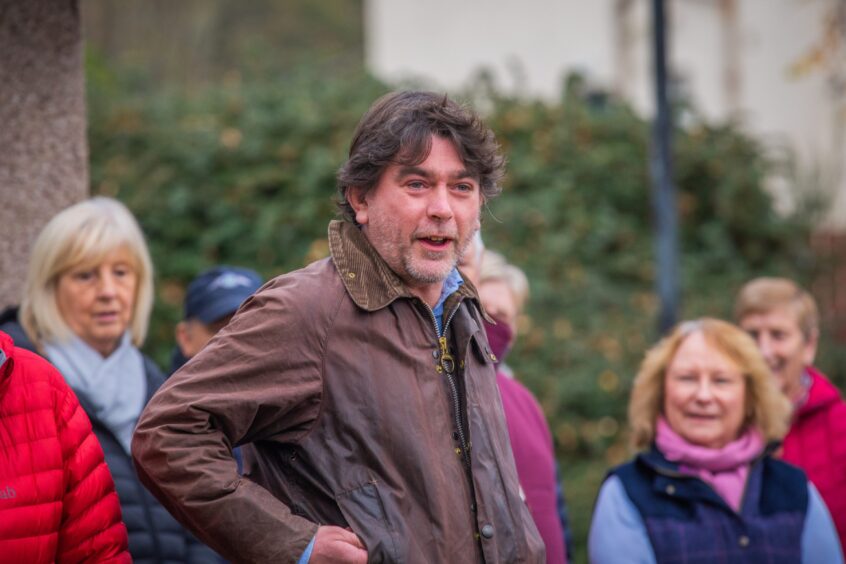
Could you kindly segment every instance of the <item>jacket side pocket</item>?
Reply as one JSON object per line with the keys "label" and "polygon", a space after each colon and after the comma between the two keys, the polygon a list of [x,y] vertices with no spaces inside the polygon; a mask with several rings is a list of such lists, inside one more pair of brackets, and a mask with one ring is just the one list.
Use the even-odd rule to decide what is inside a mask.
{"label": "jacket side pocket", "polygon": [[335,495],[335,499],[350,528],[363,540],[368,553],[368,563],[398,563],[403,562],[399,555],[397,540],[397,532],[388,521],[382,499],[377,488],[377,482],[374,481]]}

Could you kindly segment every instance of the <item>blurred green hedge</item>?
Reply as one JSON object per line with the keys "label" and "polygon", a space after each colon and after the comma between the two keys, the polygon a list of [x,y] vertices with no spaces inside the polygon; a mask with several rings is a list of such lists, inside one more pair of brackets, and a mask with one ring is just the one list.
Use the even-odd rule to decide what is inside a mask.
{"label": "blurred green hedge", "polygon": [[[611,99],[582,95],[575,80],[556,102],[525,101],[501,95],[482,79],[471,100],[484,111],[510,162],[503,195],[490,203],[482,221],[485,241],[527,271],[533,293],[511,363],[541,399],[563,450],[602,451],[618,436],[629,384],[644,349],[656,339],[653,242],[648,164],[649,126],[626,106]],[[326,254],[325,227],[334,214],[334,172],[342,164],[356,121],[374,99],[389,87],[360,73],[329,78],[304,70],[276,79],[247,83],[237,80],[198,91],[136,94],[101,76],[89,80],[92,191],[119,197],[136,213],[148,237],[157,272],[157,302],[147,349],[165,364],[186,283],[200,270],[218,262],[252,266],[268,277],[297,268]],[[779,216],[761,184],[773,166],[758,143],[731,126],[698,124],[676,132],[675,175],[679,190],[684,316],[729,315],[732,296],[741,282],[754,275],[777,272],[807,281],[815,265],[808,249],[809,223],[800,216]]]}
{"label": "blurred green hedge", "polygon": [[[582,93],[574,80],[557,101],[539,102],[507,97],[481,77],[476,90],[463,98],[483,110],[509,158],[509,172],[502,196],[488,204],[482,228],[488,247],[499,250],[527,272],[533,291],[510,364],[544,404],[562,461],[594,460],[599,467],[625,459],[625,406],[631,382],[644,351],[654,340],[657,308],[648,162],[650,128],[628,107],[610,98]],[[166,365],[186,283],[200,270],[218,262],[255,267],[267,278],[300,267],[327,254],[326,226],[334,214],[334,173],[343,161],[356,122],[372,101],[390,87],[362,74],[324,76],[307,70],[257,82],[230,79],[227,83],[192,92],[146,92],[142,84],[124,83],[94,67],[89,73],[91,175],[94,193],[117,196],[135,212],[147,234],[156,267],[157,298],[147,349],[162,365]],[[787,275],[807,284],[817,267],[808,247],[810,219],[807,214],[779,215],[762,187],[766,176],[780,164],[768,159],[761,145],[734,126],[692,122],[676,132],[675,165],[681,232],[681,264],[684,317],[711,315],[728,317],[736,288],[749,277],[765,274]],[[587,527],[584,517],[573,528]]]}
{"label": "blurred green hedge", "polygon": [[[579,94],[578,84],[571,84],[557,103],[529,102],[488,95],[493,101],[490,121],[510,159],[509,178],[502,200],[495,203],[483,229],[487,246],[501,250],[529,274],[533,295],[512,362],[519,376],[537,393],[544,407],[561,451],[590,457],[605,456],[610,464],[627,456],[623,430],[629,388],[645,350],[658,338],[654,251],[649,170],[650,127],[628,107],[611,99]],[[762,146],[734,126],[697,123],[675,133],[674,167],[678,193],[683,318],[711,315],[730,319],[733,296],[743,281],[758,275],[785,275],[808,284],[817,266],[808,246],[811,214],[778,215],[763,185],[767,174],[781,164],[768,159]]]}

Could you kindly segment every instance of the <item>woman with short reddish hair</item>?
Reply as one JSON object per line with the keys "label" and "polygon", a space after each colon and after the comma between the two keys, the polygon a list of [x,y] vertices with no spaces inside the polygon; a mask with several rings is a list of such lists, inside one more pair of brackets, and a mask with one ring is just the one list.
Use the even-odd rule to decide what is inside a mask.
{"label": "woman with short reddish hair", "polygon": [[635,380],[629,404],[629,422],[634,446],[643,451],[631,461],[611,470],[598,495],[589,536],[589,558],[595,564],[674,562],[710,564],[717,562],[760,562],[792,564],[843,563],[835,527],[820,495],[801,470],[770,456],[787,430],[791,405],[776,387],[769,370],[754,341],[742,329],[723,321],[706,318],[683,323],[647,353]]}

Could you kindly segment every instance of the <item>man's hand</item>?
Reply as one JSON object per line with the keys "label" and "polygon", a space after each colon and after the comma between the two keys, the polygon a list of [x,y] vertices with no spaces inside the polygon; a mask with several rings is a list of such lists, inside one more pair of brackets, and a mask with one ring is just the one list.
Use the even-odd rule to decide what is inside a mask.
{"label": "man's hand", "polygon": [[309,562],[311,564],[337,563],[338,562],[354,564],[367,564],[367,552],[362,542],[355,533],[340,527],[326,525],[319,527],[315,536],[315,540]]}

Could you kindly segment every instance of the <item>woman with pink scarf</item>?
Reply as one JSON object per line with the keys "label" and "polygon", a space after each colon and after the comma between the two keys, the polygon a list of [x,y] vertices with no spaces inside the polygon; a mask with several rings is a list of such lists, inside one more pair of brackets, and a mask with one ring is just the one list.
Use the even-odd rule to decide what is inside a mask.
{"label": "woman with pink scarf", "polygon": [[629,406],[630,430],[634,445],[641,451],[633,460],[612,470],[599,492],[589,535],[589,560],[596,564],[686,562],[843,563],[842,551],[830,516],[818,493],[801,470],[770,456],[787,430],[791,406],[774,385],[767,366],[752,339],[740,329],[724,321],[706,318],[681,324],[648,353],[635,380]]}

